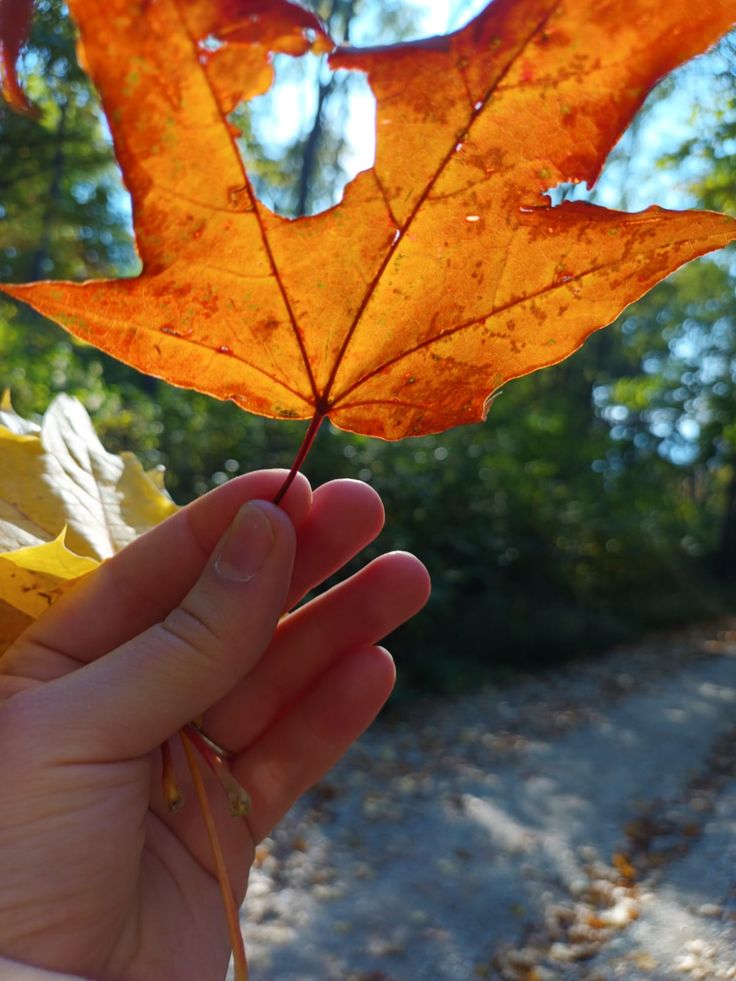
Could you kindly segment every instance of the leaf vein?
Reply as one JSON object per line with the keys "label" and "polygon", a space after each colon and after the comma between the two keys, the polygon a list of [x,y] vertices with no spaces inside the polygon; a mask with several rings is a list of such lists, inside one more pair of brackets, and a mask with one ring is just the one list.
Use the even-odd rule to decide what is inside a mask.
{"label": "leaf vein", "polygon": [[557,0],[534,26],[514,56],[496,81],[489,88],[477,109],[473,106],[469,121],[459,136],[453,139],[451,147],[442,159],[434,174],[427,183],[415,205],[395,240],[388,250],[347,331],[325,387],[323,399],[326,404],[334,405],[335,401],[330,396],[339,368],[365,311],[398,247],[399,243],[428,198],[433,187],[453,156],[457,143],[463,141],[477,117],[485,108],[491,98],[518,59],[561,4],[563,0]]}
{"label": "leaf vein", "polygon": [[[553,283],[535,292],[491,309],[486,313],[424,339],[413,347],[404,351],[373,368],[332,400],[331,404],[332,408],[339,408],[347,396],[379,373],[421,350],[460,332],[471,328],[503,312],[568,286],[572,282],[579,281],[607,269],[615,269],[632,259],[632,255],[628,255],[615,264],[599,264],[568,278],[563,282]],[[654,252],[668,251],[674,247],[690,244],[692,239],[685,239],[659,246]],[[351,405],[364,403],[350,403]]]}

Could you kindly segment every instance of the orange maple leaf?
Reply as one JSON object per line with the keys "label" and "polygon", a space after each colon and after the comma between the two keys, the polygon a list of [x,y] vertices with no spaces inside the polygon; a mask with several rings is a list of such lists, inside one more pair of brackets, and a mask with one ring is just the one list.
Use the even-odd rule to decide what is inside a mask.
{"label": "orange maple leaf", "polygon": [[[1,287],[82,338],[149,374],[223,398],[266,416],[320,419],[327,414],[341,428],[392,439],[483,419],[489,394],[507,380],[561,360],[678,265],[736,238],[736,222],[719,214],[652,209],[629,215],[575,201],[552,208],[543,191],[561,181],[594,181],[613,145],[658,77],[711,44],[730,27],[736,16],[733,0],[628,0],[496,0],[465,28],[448,37],[372,50],[337,50],[331,64],[366,71],[378,102],[377,164],[350,184],[340,205],[318,216],[291,221],[274,215],[254,196],[225,116],[234,95],[255,88],[241,75],[227,93],[202,41],[213,32],[225,45],[263,47],[263,39],[305,37],[323,51],[327,39],[282,3],[70,0],[91,75],[99,88],[132,202],[143,273],[134,279]],[[254,11],[256,31],[243,30],[242,12]],[[261,49],[245,75],[264,71]]]}

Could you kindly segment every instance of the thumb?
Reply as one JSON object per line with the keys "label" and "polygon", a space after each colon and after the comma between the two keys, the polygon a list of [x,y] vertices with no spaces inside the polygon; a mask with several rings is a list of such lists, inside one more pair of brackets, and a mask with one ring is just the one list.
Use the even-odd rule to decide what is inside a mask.
{"label": "thumb", "polygon": [[[287,516],[273,504],[253,500],[242,507],[217,546],[201,576],[184,600],[162,621],[105,656],[47,686],[45,692],[53,701],[52,717],[63,710],[65,735],[64,750],[76,754],[83,745],[87,759],[93,746],[96,759],[122,759],[145,754],[222,697],[254,666],[268,647],[282,611],[290,581],[295,549],[295,532]],[[89,611],[102,616],[105,611]]]}

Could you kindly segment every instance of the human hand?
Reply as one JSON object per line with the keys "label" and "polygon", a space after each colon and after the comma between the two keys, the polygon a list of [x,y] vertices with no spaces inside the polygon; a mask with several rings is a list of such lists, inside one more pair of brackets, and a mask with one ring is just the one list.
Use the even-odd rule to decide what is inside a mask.
{"label": "human hand", "polygon": [[0,954],[14,962],[96,979],[204,981],[225,976],[230,944],[209,844],[179,750],[175,772],[188,805],[172,816],[163,800],[159,746],[193,718],[203,714],[202,730],[233,753],[232,772],[252,796],[252,811],[246,821],[231,818],[220,784],[207,779],[208,794],[238,902],[243,898],[254,849],[303,791],[327,771],[372,720],[394,685],[391,657],[374,643],[423,606],[429,590],[425,568],[410,555],[386,554],[340,585],[280,620],[280,615],[372,540],[383,525],[381,500],[368,486],[351,481],[333,481],[312,494],[306,479],[298,477],[281,506],[244,503],[272,500],[285,475],[274,471],[251,474],[229,482],[168,519],[99,568],[33,624],[0,661]]}

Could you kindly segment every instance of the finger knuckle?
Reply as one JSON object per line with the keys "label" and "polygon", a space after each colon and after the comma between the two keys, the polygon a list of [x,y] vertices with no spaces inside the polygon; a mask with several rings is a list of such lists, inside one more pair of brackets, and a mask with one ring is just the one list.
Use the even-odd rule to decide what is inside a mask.
{"label": "finger knuckle", "polygon": [[222,646],[222,640],[216,619],[205,610],[200,609],[192,604],[183,603],[168,614],[159,627],[161,633],[168,644],[180,650],[185,650],[203,659],[214,660]]}

